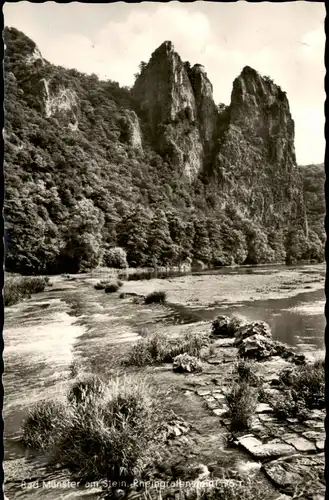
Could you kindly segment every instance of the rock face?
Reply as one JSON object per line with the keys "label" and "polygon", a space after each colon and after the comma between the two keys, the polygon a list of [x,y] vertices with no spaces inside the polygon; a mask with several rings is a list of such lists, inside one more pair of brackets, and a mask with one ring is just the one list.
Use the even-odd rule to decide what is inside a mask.
{"label": "rock face", "polygon": [[[149,62],[135,82],[133,92],[142,112],[146,114],[150,129],[150,134],[154,144],[160,153],[166,155],[179,166],[188,177],[193,178],[202,170],[204,162],[204,144],[210,144],[213,136],[214,123],[209,126],[204,124],[212,121],[207,113],[207,107],[215,108],[212,98],[212,87],[203,71],[199,67],[189,68],[175,51],[171,42],[166,41],[153,53]],[[189,76],[189,71],[194,85],[194,89]]]}
{"label": "rock face", "polygon": [[153,54],[148,64],[144,66],[134,85],[133,93],[149,123],[149,133],[155,147],[162,154],[167,155],[192,180],[201,172],[206,172],[220,185],[223,208],[232,200],[239,211],[251,218],[276,229],[284,221],[291,220],[305,230],[306,220],[300,174],[296,164],[294,145],[294,122],[291,116],[286,94],[267,77],[262,77],[253,69],[247,66],[234,81],[230,105],[218,107],[213,101],[213,88],[202,65],[196,64],[191,68],[189,63],[184,63],[175,51],[171,42],[164,42]]}
{"label": "rock face", "polygon": [[268,78],[262,78],[253,68],[245,67],[238,78],[234,80],[230,106],[224,113],[218,153],[216,159],[215,171],[221,183],[223,190],[236,200],[242,211],[265,224],[273,224],[273,220],[279,223],[286,219],[305,222],[301,180],[295,157],[294,142],[294,122],[291,116],[286,94]]}
{"label": "rock face", "polygon": [[72,89],[68,89],[61,85],[56,88],[56,86],[52,86],[52,82],[45,79],[43,79],[44,87],[44,97],[43,101],[44,107],[44,112],[47,118],[52,117],[50,116],[60,117],[62,123],[67,125],[72,131],[76,131],[78,128],[78,115],[79,111],[78,104],[78,99],[76,94]]}

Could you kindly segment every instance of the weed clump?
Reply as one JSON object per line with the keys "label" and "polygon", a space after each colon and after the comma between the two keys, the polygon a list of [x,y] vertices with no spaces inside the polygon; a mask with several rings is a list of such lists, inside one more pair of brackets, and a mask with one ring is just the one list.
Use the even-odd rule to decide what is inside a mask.
{"label": "weed clump", "polygon": [[251,417],[255,414],[256,407],[258,403],[258,391],[245,382],[239,383],[235,382],[230,392],[226,396],[226,402],[229,409],[228,413],[231,420],[231,424],[232,430],[246,430],[249,426]]}
{"label": "weed clump", "polygon": [[146,304],[157,303],[164,303],[166,300],[166,292],[164,291],[154,291],[146,296],[145,298],[145,302]]}
{"label": "weed clump", "polygon": [[173,362],[174,358],[181,354],[185,354],[196,357],[200,357],[201,350],[203,346],[207,345],[208,340],[205,336],[198,334],[187,334],[181,339],[170,340],[164,335],[156,334],[150,337],[142,339],[132,347],[127,357],[124,361],[124,365],[143,366],[158,363],[168,363]]}
{"label": "weed clump", "polygon": [[261,383],[260,379],[256,372],[255,363],[251,361],[241,360],[237,362],[235,367],[234,374],[237,378],[240,383],[245,383],[250,385],[254,387],[259,387]]}

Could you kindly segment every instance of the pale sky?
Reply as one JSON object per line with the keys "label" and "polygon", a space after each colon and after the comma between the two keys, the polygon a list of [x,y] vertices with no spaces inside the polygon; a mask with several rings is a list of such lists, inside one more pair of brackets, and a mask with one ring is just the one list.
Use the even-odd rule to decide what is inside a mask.
{"label": "pale sky", "polygon": [[96,73],[100,78],[118,81],[122,85],[132,86],[140,61],[148,61],[153,51],[165,40],[171,40],[183,60],[203,64],[214,88],[214,101],[229,104],[233,81],[245,65],[249,65],[264,75],[269,76],[287,92],[296,132],[295,146],[298,164],[319,163],[324,162],[324,102],[325,98],[324,83],[325,70],[324,61],[325,34],[324,29],[325,3],[300,1],[281,3],[262,2],[257,4],[241,1],[233,3],[199,2],[187,3],[172,2],[163,4],[155,2],[143,2],[139,4],[129,4],[122,2],[106,4],[86,4],[75,2],[64,4],[49,2],[38,4],[26,2],[6,3],[3,8],[5,25],[19,29],[36,42],[45,59],[54,64],[77,69],[86,73]]}

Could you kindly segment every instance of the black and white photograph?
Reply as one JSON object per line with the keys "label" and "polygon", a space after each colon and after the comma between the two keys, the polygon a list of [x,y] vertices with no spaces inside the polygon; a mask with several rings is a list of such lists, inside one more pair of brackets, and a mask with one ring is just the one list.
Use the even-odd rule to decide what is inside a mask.
{"label": "black and white photograph", "polygon": [[15,500],[325,500],[325,241],[325,62],[325,3],[312,1],[238,2],[176,2],[104,3],[8,2],[3,5],[4,142],[4,270],[3,385],[4,499]]}

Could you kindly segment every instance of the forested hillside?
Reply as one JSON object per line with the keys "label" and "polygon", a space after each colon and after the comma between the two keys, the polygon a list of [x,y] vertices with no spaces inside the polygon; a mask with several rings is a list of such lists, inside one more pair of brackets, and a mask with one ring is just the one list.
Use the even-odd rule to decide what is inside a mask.
{"label": "forested hillside", "polygon": [[[153,54],[149,64],[142,64],[134,89],[122,88],[114,81],[101,81],[94,75],[88,75],[53,65],[43,59],[35,43],[14,28],[5,28],[5,187],[6,269],[23,273],[47,273],[83,271],[109,262],[109,249],[120,246],[124,249],[130,266],[179,265],[192,259],[201,261],[207,265],[222,265],[322,258],[322,241],[311,228],[307,234],[302,187],[293,151],[293,124],[285,94],[268,79],[264,79],[248,67],[234,83],[231,107],[213,105],[208,93],[204,94],[204,80],[185,63],[181,69],[190,93],[188,105],[181,106],[183,95],[175,94],[166,77],[171,59],[161,50]],[[173,100],[170,110],[151,109],[140,97],[140,93],[150,91],[154,81],[153,64],[164,64],[164,84],[157,89]],[[252,126],[244,123],[244,115],[255,115],[255,106],[260,120]],[[268,98],[254,97],[263,87]],[[207,115],[213,120],[208,128]]]}
{"label": "forested hillside", "polygon": [[325,173],[324,164],[313,164],[300,167],[301,174],[303,181],[303,187],[306,210],[309,227],[313,229],[323,240],[324,237],[324,219],[326,210],[325,205],[324,185],[325,179]]}

